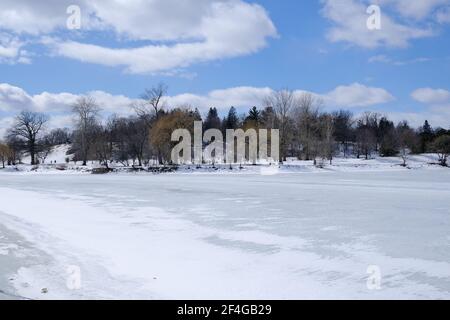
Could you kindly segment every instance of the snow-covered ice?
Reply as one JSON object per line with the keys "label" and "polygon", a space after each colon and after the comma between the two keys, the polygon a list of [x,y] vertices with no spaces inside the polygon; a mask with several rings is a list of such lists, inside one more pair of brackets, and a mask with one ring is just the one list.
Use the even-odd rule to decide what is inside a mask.
{"label": "snow-covered ice", "polygon": [[[65,298],[223,299],[346,298],[374,299],[389,298],[411,298],[415,299],[450,298],[450,170],[441,168],[403,169],[396,167],[389,170],[356,170],[269,174],[171,174],[163,175],[133,174],[89,175],[0,173],[0,290],[19,296],[36,299]],[[381,289],[372,291],[367,286],[369,266],[378,266],[381,272]],[[75,290],[67,288],[71,265],[79,267],[81,272],[81,287]]]}

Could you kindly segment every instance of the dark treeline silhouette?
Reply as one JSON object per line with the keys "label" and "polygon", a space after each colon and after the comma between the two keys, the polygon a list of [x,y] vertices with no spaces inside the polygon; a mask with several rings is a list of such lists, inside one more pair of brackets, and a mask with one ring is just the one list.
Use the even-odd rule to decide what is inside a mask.
{"label": "dark treeline silhouette", "polygon": [[413,128],[405,121],[395,123],[386,116],[369,111],[355,118],[351,111],[343,110],[325,113],[321,109],[323,102],[311,94],[305,93],[299,96],[288,90],[277,91],[264,99],[262,108],[251,107],[248,113],[239,115],[234,107],[230,108],[226,116],[221,119],[217,108],[211,107],[203,120],[199,110],[188,106],[171,108],[165,104],[164,97],[167,92],[167,86],[161,84],[153,88],[146,90],[138,104],[132,106],[134,116],[124,117],[114,115],[105,121],[101,117],[101,108],[92,97],[81,97],[72,108],[75,121],[73,130],[59,128],[46,133],[44,129],[48,119],[46,115],[27,111],[21,112],[16,118],[0,147],[0,162],[2,166],[20,163],[24,154],[31,156],[31,164],[44,163],[53,146],[64,144],[70,144],[69,154],[74,154],[73,161],[80,161],[84,166],[89,161],[97,161],[108,168],[111,163],[120,163],[126,166],[141,166],[170,163],[171,150],[176,143],[171,141],[171,134],[176,129],[188,129],[193,135],[194,121],[203,121],[203,130],[218,129],[225,135],[227,129],[280,129],[280,151],[281,161],[285,161],[289,156],[303,160],[322,161],[327,160],[331,162],[336,155],[369,159],[375,154],[383,157],[401,156],[406,167],[408,154],[416,154],[434,152],[438,154],[441,165],[447,165],[447,159],[450,152],[450,130],[439,128],[433,129],[427,120],[421,128]]}

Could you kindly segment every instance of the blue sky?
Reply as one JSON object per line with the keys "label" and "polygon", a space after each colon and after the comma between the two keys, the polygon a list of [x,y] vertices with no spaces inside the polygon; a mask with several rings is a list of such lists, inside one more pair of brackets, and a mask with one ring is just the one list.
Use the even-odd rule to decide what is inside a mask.
{"label": "blue sky", "polygon": [[[180,2],[175,0],[153,1],[124,1],[50,0],[2,0],[0,7],[0,127],[6,127],[16,112],[23,108],[48,112],[54,116],[53,125],[68,125],[70,120],[67,110],[79,94],[93,94],[108,112],[127,113],[131,102],[145,89],[163,80],[169,87],[168,103],[173,106],[187,104],[205,110],[212,105],[224,112],[233,104],[243,110],[260,104],[263,96],[274,90],[285,88],[317,94],[325,100],[324,109],[350,108],[356,114],[367,109],[387,114],[397,121],[406,119],[416,126],[428,119],[437,126],[450,127],[450,0],[358,0],[284,1],[263,0],[250,2],[242,0],[193,0]],[[81,30],[68,30],[66,24],[70,14],[66,14],[67,6],[77,4],[81,11]],[[365,10],[374,3],[381,9],[381,30],[369,30],[366,25],[369,15]]]}

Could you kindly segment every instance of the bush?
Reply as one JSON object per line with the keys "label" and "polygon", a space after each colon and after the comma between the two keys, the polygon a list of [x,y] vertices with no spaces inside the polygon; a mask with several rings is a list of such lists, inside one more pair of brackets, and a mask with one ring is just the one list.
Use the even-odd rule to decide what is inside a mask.
{"label": "bush", "polygon": [[439,161],[442,166],[447,166],[447,162],[448,156],[450,153],[450,135],[443,135],[434,140],[433,145],[433,150],[437,153],[439,157]]}
{"label": "bush", "polygon": [[109,168],[95,168],[92,170],[92,174],[106,174],[112,172],[113,170]]}

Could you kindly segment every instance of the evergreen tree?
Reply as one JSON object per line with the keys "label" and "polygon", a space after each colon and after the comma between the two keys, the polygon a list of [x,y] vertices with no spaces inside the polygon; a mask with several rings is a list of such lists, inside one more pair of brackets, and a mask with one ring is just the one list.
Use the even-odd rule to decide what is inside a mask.
{"label": "evergreen tree", "polygon": [[268,129],[272,129],[277,127],[277,117],[275,112],[273,108],[269,106],[270,107],[266,107],[261,113],[261,121],[264,127]]}
{"label": "evergreen tree", "polygon": [[434,139],[434,133],[432,128],[427,119],[420,131],[421,148],[421,153],[425,153],[429,150],[429,146]]}
{"label": "evergreen tree", "polygon": [[393,122],[388,120],[386,117],[381,118],[379,123],[378,130],[380,141],[380,156],[386,157],[395,156],[398,152],[398,144],[396,140],[395,127]]}
{"label": "evergreen tree", "polygon": [[432,134],[433,131],[432,128],[429,123],[428,120],[425,120],[425,122],[423,128],[423,132],[427,134]]}
{"label": "evergreen tree", "polygon": [[205,131],[209,129],[221,129],[221,124],[222,124],[221,120],[218,115],[218,112],[216,108],[210,108],[208,114],[204,123],[204,129]]}
{"label": "evergreen tree", "polygon": [[195,120],[196,121],[202,121],[202,117],[198,109],[199,108],[195,108],[195,111],[193,113],[193,117]]}
{"label": "evergreen tree", "polygon": [[350,111],[340,110],[331,115],[333,116],[334,132],[333,130],[334,139],[342,145],[344,153],[344,157],[346,157],[348,152],[348,143],[354,139],[354,131],[352,127],[353,123],[353,115]]}
{"label": "evergreen tree", "polygon": [[227,116],[224,121],[225,123],[225,129],[237,129],[239,126],[239,121],[237,113],[235,107],[232,106],[229,111]]}
{"label": "evergreen tree", "polygon": [[248,120],[252,121],[256,123],[260,123],[261,121],[261,113],[257,108],[256,106],[255,106],[250,109],[249,114],[247,118],[247,120]]}
{"label": "evergreen tree", "polygon": [[245,119],[244,123],[244,127],[245,129],[249,129],[252,128],[257,130],[260,128],[261,122],[261,113],[255,106],[251,108],[248,114]]}

